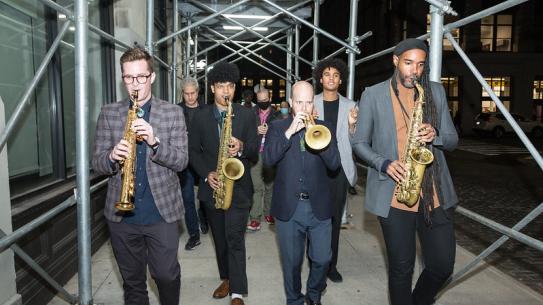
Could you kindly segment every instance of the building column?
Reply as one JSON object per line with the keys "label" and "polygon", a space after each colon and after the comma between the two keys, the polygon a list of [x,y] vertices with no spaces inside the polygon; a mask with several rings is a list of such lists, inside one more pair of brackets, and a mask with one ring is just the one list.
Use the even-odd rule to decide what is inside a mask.
{"label": "building column", "polygon": [[[12,250],[9,248],[0,253],[0,304],[5,305],[13,305],[22,304],[21,295],[17,294],[16,285],[16,280],[14,262],[14,255]],[[9,234],[12,232],[12,228],[10,196],[9,179],[7,155],[7,143],[0,153],[0,202],[5,203],[0,205],[0,228],[4,234]],[[5,124],[5,119],[4,104],[0,96],[0,133],[4,130]]]}

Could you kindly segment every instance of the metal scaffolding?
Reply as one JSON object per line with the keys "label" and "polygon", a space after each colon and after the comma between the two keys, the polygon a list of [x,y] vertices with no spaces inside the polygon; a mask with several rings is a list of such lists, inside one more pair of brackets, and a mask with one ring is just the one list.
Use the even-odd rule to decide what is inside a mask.
{"label": "metal scaffolding", "polygon": [[[350,0],[350,12],[349,35],[347,41],[338,38],[319,27],[319,8],[322,0],[305,0],[285,8],[269,0],[258,1],[242,0],[216,10],[200,1],[190,0],[173,4],[174,14],[171,34],[153,41],[153,0],[147,0],[146,47],[150,54],[171,73],[171,102],[177,102],[177,70],[181,64],[184,76],[190,75],[190,65],[194,67],[193,75],[199,79],[205,78],[207,89],[207,68],[198,76],[197,58],[205,58],[208,68],[216,63],[207,63],[207,53],[220,46],[230,50],[232,54],[219,60],[235,62],[243,58],[286,80],[289,94],[291,84],[300,78],[299,61],[313,67],[319,61],[319,34],[340,45],[338,50],[321,59],[347,52],[349,69],[347,98],[354,99],[355,66],[392,52],[393,47],[357,60],[356,55],[361,53],[357,45],[364,39],[370,36],[371,32],[357,37],[357,22],[358,0]],[[4,148],[16,125],[28,109],[31,93],[35,88],[71,23],[75,25],[76,117],[76,149],[77,187],[72,196],[51,210],[8,235],[0,231],[0,252],[10,248],[56,290],[71,304],[92,304],[92,292],[90,268],[91,251],[90,224],[90,193],[106,185],[106,179],[90,187],[89,182],[88,112],[87,53],[88,30],[124,49],[130,46],[111,35],[88,23],[87,1],[75,0],[74,13],[51,0],[39,0],[46,5],[68,17],[36,72],[34,77],[0,135],[0,150]],[[26,234],[77,203],[78,227],[79,275],[79,296],[73,296],[66,291],[20,248],[14,243]],[[432,81],[440,81],[443,35],[447,38],[494,101],[539,165],[543,170],[543,159],[461,48],[451,35],[451,30],[522,3],[529,0],[509,0],[447,25],[443,25],[443,14],[456,14],[447,0],[425,0],[429,5],[431,16],[431,32],[418,38],[423,39],[430,38],[431,55],[430,60]],[[472,262],[452,277],[450,282],[454,282],[467,273],[480,261],[511,238],[542,251],[543,243],[518,231],[543,212],[543,202],[511,229],[459,206],[456,211],[499,232],[504,235],[482,253]],[[228,12],[238,9],[243,6],[264,7],[277,13],[250,26],[224,15]],[[286,67],[282,68],[257,52],[271,45],[287,55]],[[168,64],[154,53],[154,48],[166,42],[172,42],[172,64]],[[229,37],[213,26],[218,18],[242,29]],[[266,36],[257,32],[256,28],[279,20],[277,30]],[[300,45],[300,26],[305,26],[313,30],[313,36]],[[300,51],[313,41],[312,59],[308,60],[300,56]],[[299,10],[312,10],[306,6],[313,4],[313,23],[306,21],[309,15],[299,16]],[[206,11],[209,15],[197,20],[190,11],[185,9],[188,4],[192,10]],[[177,59],[178,41],[183,42],[185,55],[181,63]],[[178,14],[183,14],[187,25],[179,30]],[[198,43],[217,42],[198,52]],[[190,45],[191,39],[194,44],[192,57]],[[279,43],[286,38],[285,43]]]}

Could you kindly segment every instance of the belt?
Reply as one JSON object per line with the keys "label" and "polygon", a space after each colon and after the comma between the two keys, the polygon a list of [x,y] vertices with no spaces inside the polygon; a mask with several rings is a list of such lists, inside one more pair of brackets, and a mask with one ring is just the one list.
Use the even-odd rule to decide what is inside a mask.
{"label": "belt", "polygon": [[297,198],[300,200],[308,200],[309,198],[309,194],[307,193],[302,192],[302,193],[297,194]]}

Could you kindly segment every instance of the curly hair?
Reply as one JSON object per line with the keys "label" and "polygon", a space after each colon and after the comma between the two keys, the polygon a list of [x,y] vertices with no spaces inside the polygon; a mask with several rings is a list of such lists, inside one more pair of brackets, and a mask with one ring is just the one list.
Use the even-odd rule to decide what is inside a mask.
{"label": "curly hair", "polygon": [[340,74],[340,79],[345,81],[348,76],[348,71],[346,63],[342,60],[338,58],[330,58],[321,61],[317,63],[312,73],[313,77],[319,84],[324,72],[328,68],[335,68]]}
{"label": "curly hair", "polygon": [[215,83],[224,82],[228,82],[237,83],[240,78],[240,72],[236,64],[224,62],[220,62],[215,65],[208,73],[208,80],[210,85],[214,85]]}

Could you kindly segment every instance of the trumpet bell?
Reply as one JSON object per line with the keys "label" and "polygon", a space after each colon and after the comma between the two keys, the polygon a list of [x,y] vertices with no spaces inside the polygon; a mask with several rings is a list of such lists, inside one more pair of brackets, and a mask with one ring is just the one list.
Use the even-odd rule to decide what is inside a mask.
{"label": "trumpet bell", "polygon": [[308,146],[309,147],[314,150],[321,150],[328,146],[331,140],[331,132],[326,126],[322,125],[313,125],[306,130],[305,137],[305,141]]}

